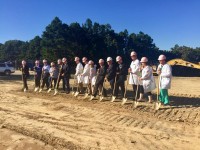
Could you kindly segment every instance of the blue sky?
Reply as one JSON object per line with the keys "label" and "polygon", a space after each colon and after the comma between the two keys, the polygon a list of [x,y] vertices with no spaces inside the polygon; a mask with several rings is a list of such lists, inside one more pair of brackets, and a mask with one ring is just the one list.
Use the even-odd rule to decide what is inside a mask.
{"label": "blue sky", "polygon": [[93,22],[97,22],[102,24],[109,23],[117,33],[126,29],[131,33],[137,33],[141,31],[150,35],[154,40],[157,47],[168,50],[176,44],[194,47],[200,47],[200,1],[196,0],[0,0],[0,43],[3,43],[8,40],[17,39],[27,41],[32,39],[37,35],[41,35],[45,28],[52,20],[56,15],[65,23],[69,24],[73,22],[84,23],[87,18],[90,18]]}

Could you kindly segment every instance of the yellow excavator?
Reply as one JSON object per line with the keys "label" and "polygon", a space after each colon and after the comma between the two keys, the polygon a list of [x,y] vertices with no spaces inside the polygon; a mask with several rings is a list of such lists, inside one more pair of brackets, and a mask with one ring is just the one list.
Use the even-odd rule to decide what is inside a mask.
{"label": "yellow excavator", "polygon": [[[173,59],[169,61],[168,60],[167,64],[171,65],[172,69],[172,72],[173,76],[189,77],[200,77],[200,63],[198,64],[193,63],[180,59]],[[151,66],[153,67],[154,75],[156,75],[156,68],[155,66]]]}

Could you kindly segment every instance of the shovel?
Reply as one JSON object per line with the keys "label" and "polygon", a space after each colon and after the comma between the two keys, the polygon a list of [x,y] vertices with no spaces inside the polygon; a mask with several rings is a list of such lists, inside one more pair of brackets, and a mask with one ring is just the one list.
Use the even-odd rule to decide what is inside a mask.
{"label": "shovel", "polygon": [[157,100],[154,105],[154,109],[156,110],[160,110],[159,109],[161,105],[161,102],[159,100],[159,96],[160,88],[159,90],[160,82],[160,76],[158,76],[158,81],[157,94]]}
{"label": "shovel", "polygon": [[50,93],[51,89],[50,87],[47,92],[48,93]]}
{"label": "shovel", "polygon": [[128,85],[129,79],[129,75],[126,83],[125,91],[124,95],[124,99],[123,97],[122,101],[121,105],[124,105],[125,104],[127,100],[126,95]]}
{"label": "shovel", "polygon": [[116,96],[114,96],[116,86],[116,82],[117,76],[116,74],[115,79],[113,92],[113,96],[111,98],[111,102],[114,102],[116,98]]}
{"label": "shovel", "polygon": [[74,88],[76,81],[75,77],[76,78],[74,74],[74,79],[74,80],[72,88],[72,95],[76,94],[75,93]]}

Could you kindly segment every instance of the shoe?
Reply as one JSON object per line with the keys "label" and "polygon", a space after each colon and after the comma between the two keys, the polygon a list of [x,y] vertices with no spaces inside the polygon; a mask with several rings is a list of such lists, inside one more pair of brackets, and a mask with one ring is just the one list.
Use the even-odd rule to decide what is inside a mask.
{"label": "shoe", "polygon": [[66,94],[69,94],[70,92],[71,91],[66,91]]}
{"label": "shoe", "polygon": [[39,89],[39,93],[42,92],[42,89]]}
{"label": "shoe", "polygon": [[116,98],[116,96],[112,96],[111,98],[111,102],[114,102]]}

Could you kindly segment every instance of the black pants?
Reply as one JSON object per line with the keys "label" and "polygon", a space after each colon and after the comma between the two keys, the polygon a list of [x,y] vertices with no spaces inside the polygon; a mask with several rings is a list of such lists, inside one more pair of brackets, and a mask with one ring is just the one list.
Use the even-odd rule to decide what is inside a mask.
{"label": "black pants", "polygon": [[116,79],[113,79],[109,80],[109,82],[111,87],[112,95],[113,95],[114,86],[115,82],[114,84],[115,80]]}
{"label": "black pants", "polygon": [[58,80],[57,89],[59,88],[60,82],[62,79],[62,87],[65,92],[65,87],[64,80],[63,76],[60,76]]}
{"label": "black pants", "polygon": [[70,86],[69,81],[69,77],[63,77],[63,83],[64,87],[63,85],[63,90],[67,92],[70,92]]}
{"label": "black pants", "polygon": [[40,83],[41,77],[35,76],[35,87],[40,87]]}
{"label": "black pants", "polygon": [[125,81],[120,78],[116,81],[116,84],[115,87],[116,85],[115,89],[114,96],[118,96],[119,88],[120,86],[121,90],[121,93],[124,98],[125,88],[125,82],[124,84]]}
{"label": "black pants", "polygon": [[[98,81],[95,83],[95,86],[94,86],[94,92],[93,92],[93,96],[96,97],[97,93],[98,93],[98,89],[99,89],[104,91],[102,91],[103,92],[103,96],[107,96],[106,89],[103,86],[104,79],[103,80]],[[103,88],[103,89],[102,89]],[[101,92],[101,91],[100,92]]]}
{"label": "black pants", "polygon": [[23,74],[22,76],[23,80],[23,89],[29,90],[28,89],[27,80],[27,76]]}
{"label": "black pants", "polygon": [[49,89],[49,76],[45,76],[44,78],[43,76],[42,84],[41,88],[43,89],[46,84],[47,89]]}
{"label": "black pants", "polygon": [[138,92],[137,89],[137,85],[133,84],[133,88],[134,96],[135,99],[136,92],[137,90],[137,98],[139,98],[140,94],[144,94],[144,92],[143,85],[138,85]]}
{"label": "black pants", "polygon": [[146,96],[151,96],[153,94],[150,92],[145,93],[148,95]]}
{"label": "black pants", "polygon": [[55,89],[57,81],[57,78],[50,78],[50,88],[54,88]]}

